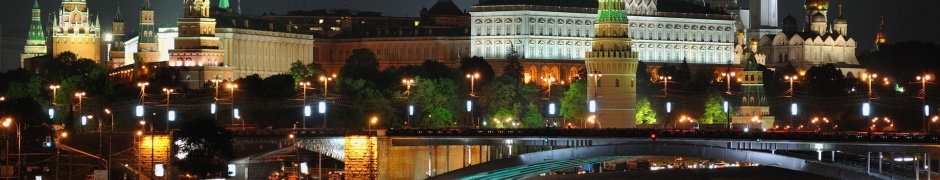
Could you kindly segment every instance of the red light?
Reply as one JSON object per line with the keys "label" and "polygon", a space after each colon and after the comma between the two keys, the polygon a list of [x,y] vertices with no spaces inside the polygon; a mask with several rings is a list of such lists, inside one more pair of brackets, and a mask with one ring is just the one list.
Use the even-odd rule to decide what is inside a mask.
{"label": "red light", "polygon": [[652,138],[650,139],[655,141],[656,139],[656,134],[651,134],[650,138]]}

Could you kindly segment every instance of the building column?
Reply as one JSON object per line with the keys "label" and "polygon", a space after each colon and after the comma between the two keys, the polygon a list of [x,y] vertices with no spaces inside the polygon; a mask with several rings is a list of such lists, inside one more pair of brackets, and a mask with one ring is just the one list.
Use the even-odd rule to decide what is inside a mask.
{"label": "building column", "polygon": [[882,164],[883,156],[882,152],[877,153],[879,154],[878,158],[879,162],[878,165],[879,173],[883,173],[882,168]]}
{"label": "building column", "polygon": [[870,174],[871,174],[871,152],[868,152],[867,154],[867,158],[866,162],[867,166],[867,173]]}

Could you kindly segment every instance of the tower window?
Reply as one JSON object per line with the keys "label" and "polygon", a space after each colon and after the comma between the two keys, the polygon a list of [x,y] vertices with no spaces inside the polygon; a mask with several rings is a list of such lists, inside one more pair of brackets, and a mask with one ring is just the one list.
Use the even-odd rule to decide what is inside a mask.
{"label": "tower window", "polygon": [[621,80],[617,79],[615,81],[615,87],[620,87],[620,81]]}

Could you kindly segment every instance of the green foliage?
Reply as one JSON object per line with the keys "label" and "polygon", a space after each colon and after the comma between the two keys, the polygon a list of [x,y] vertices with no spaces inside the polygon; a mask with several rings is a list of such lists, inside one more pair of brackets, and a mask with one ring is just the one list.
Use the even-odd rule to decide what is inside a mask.
{"label": "green foliage", "polygon": [[657,114],[652,107],[651,103],[648,99],[644,97],[645,98],[640,98],[637,102],[637,115],[636,113],[637,124],[653,124],[657,123],[657,119],[656,118]]}
{"label": "green foliage", "polygon": [[[459,104],[457,92],[457,85],[453,80],[447,79],[432,79],[417,77],[415,86],[412,89],[411,99],[414,104],[418,105],[417,108],[422,109],[418,112],[426,112],[416,114],[433,114],[434,109],[439,112],[447,111],[448,116],[436,116],[432,118],[436,121],[444,121],[443,117],[454,118],[449,114],[453,114],[450,112],[457,112],[457,104]],[[446,119],[446,121],[452,121],[455,119]],[[432,123],[434,126],[438,125],[438,123]],[[448,126],[453,124],[444,124]]]}
{"label": "green foliage", "polygon": [[232,132],[225,129],[219,126],[214,122],[213,118],[204,117],[202,118],[190,119],[183,121],[178,132],[174,134],[183,144],[177,149],[181,152],[187,152],[186,158],[181,159],[173,158],[176,162],[172,163],[180,169],[183,173],[196,175],[200,178],[222,178],[227,177],[226,166],[235,156],[233,147]]}
{"label": "green foliage", "polygon": [[320,75],[326,74],[326,70],[322,68],[321,65],[314,62],[307,64],[303,64],[303,61],[298,60],[290,64],[290,69],[289,67],[288,73],[294,80],[294,84],[298,83],[303,80],[311,82],[315,82]]}
{"label": "green foliage", "polygon": [[561,99],[560,110],[560,114],[563,118],[570,119],[580,119],[585,117],[588,110],[587,107],[587,84],[585,80],[581,80],[570,84],[569,89],[564,93],[564,97]]}
{"label": "green foliage", "polygon": [[[722,124],[727,123],[728,118],[727,114],[723,111],[723,106],[724,98],[722,94],[717,89],[713,88],[709,88],[706,95],[705,109],[700,122],[702,124]],[[732,107],[728,110],[733,111],[733,105],[728,104]],[[729,113],[734,115],[734,111]]]}
{"label": "green foliage", "polygon": [[436,107],[429,110],[429,119],[427,120],[431,122],[431,127],[450,127],[454,126],[454,120],[455,118],[453,114],[452,110],[442,107]]}
{"label": "green foliage", "polygon": [[511,46],[508,52],[505,57],[508,64],[504,68],[503,72],[503,76],[507,76],[512,79],[516,81],[521,82],[523,77],[524,68],[521,64],[519,60],[520,60],[520,56],[514,47],[515,46]]}
{"label": "green foliage", "polygon": [[507,128],[511,127],[512,119],[513,121],[513,116],[509,109],[508,109],[504,107],[498,107],[492,114],[492,118],[488,119],[485,120],[489,122],[487,127],[503,128]]}
{"label": "green foliage", "polygon": [[523,119],[522,120],[521,126],[527,128],[537,128],[544,127],[545,125],[544,119],[542,118],[542,114],[540,111],[541,107],[540,109],[534,102],[530,102],[527,107],[527,110]]}
{"label": "green foliage", "polygon": [[400,119],[395,110],[391,106],[391,100],[385,96],[386,92],[380,90],[375,88],[375,84],[370,81],[362,79],[357,79],[339,78],[340,93],[353,100],[354,105],[341,107],[340,113],[333,113],[339,118],[330,117],[330,119],[343,119],[343,125],[348,128],[356,128],[369,126],[366,121],[375,115],[381,119],[380,123],[392,126],[397,126],[401,124]]}

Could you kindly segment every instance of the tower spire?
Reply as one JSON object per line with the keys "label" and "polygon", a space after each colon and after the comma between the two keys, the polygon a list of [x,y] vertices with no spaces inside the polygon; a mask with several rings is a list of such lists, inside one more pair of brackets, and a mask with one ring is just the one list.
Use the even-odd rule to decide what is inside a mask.
{"label": "tower spire", "polygon": [[151,5],[150,0],[144,0],[143,7],[142,9],[145,10],[152,10],[152,6]]}
{"label": "tower spire", "polygon": [[219,3],[218,7],[221,9],[225,9],[228,10],[230,6],[229,4],[229,0],[220,0]]}

